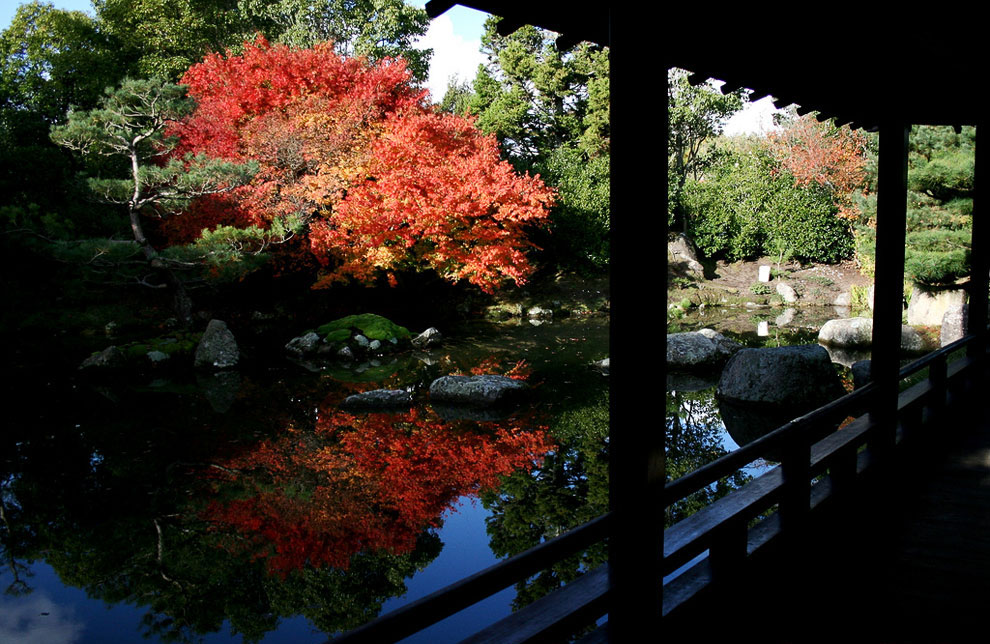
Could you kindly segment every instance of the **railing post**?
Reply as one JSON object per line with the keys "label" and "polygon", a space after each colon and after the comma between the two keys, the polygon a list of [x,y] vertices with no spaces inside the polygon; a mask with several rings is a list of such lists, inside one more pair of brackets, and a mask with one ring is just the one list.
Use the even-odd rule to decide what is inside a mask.
{"label": "railing post", "polygon": [[899,358],[903,303],[908,147],[910,126],[904,122],[890,121],[881,124],[878,175],[879,182],[876,245],[875,295],[873,325],[871,373],[877,389],[870,410],[871,421],[875,426],[870,442],[871,451],[880,458],[893,450],[896,441],[897,407],[899,388]]}
{"label": "railing post", "polygon": [[810,478],[810,442],[808,438],[807,428],[802,426],[800,431],[794,433],[784,446],[781,465],[783,477],[783,489],[779,509],[781,514],[782,530],[789,531],[799,528],[803,525],[809,512],[811,483]]}
{"label": "railing post", "polygon": [[948,392],[947,371],[947,355],[941,355],[929,365],[929,380],[932,390],[931,394],[932,398],[928,406],[930,415],[929,422],[936,422],[943,418],[946,405]]}
{"label": "railing post", "polygon": [[709,549],[709,558],[711,565],[713,577],[716,581],[723,577],[729,578],[742,567],[747,555],[748,525],[743,521],[736,521],[722,529],[715,535]]}

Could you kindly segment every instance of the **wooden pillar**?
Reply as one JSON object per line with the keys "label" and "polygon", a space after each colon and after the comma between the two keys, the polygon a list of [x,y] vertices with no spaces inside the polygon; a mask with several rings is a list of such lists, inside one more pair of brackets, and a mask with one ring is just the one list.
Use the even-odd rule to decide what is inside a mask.
{"label": "wooden pillar", "polygon": [[979,184],[980,177],[986,173],[981,171],[981,161],[987,157],[981,152],[980,137],[984,125],[978,123],[977,128],[976,158],[974,182],[975,190],[971,250],[971,276],[969,286],[969,302],[968,333],[978,335],[982,340],[970,347],[970,355],[985,357],[988,338],[986,328],[988,321],[988,287],[990,268],[990,221],[987,221],[986,208],[980,199]]}
{"label": "wooden pillar", "polygon": [[[609,453],[610,459],[610,502],[614,527],[609,542],[610,584],[609,639],[613,642],[660,641],[663,517],[659,499],[664,477],[664,416],[654,409],[658,402],[655,386],[666,378],[643,378],[641,348],[631,342],[635,335],[630,326],[639,317],[643,279],[664,283],[666,274],[666,253],[658,250],[666,241],[666,200],[660,185],[666,186],[666,137],[667,101],[650,101],[651,123],[645,128],[640,116],[643,108],[641,66],[645,47],[626,11],[621,24],[616,24],[617,11],[610,11],[611,146],[611,197],[612,319],[610,352],[617,359],[611,372]],[[643,162],[643,150],[650,150],[650,163]]]}
{"label": "wooden pillar", "polygon": [[894,444],[898,390],[899,355],[903,305],[908,148],[910,125],[902,122],[890,121],[881,124],[879,152],[876,250],[871,375],[877,386],[877,395],[869,413],[879,425],[871,442],[880,454],[891,450]]}

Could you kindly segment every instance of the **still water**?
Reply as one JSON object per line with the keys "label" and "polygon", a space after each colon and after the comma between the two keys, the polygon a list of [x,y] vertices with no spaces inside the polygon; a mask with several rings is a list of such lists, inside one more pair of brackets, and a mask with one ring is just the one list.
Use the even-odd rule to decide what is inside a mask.
{"label": "still water", "polygon": [[[222,375],[150,376],[105,382],[40,368],[7,376],[11,401],[0,461],[0,588],[0,642],[320,642],[593,518],[607,509],[608,378],[588,366],[608,355],[608,317],[587,317],[539,325],[470,325],[448,333],[449,341],[438,350],[356,370],[311,370],[284,360]],[[435,377],[453,374],[498,373],[526,380],[533,387],[530,402],[508,413],[475,418],[430,406],[424,391]],[[605,559],[604,546],[567,561],[435,626],[409,642],[451,642],[539,597]],[[384,387],[414,389],[418,403],[396,413],[344,412],[339,405],[348,394]]]}
{"label": "still water", "polygon": [[[668,373],[666,400],[666,477],[671,481],[703,466],[771,431],[793,417],[759,413],[759,409],[744,409],[721,403],[716,394],[721,369],[706,373]],[[831,307],[807,307],[793,310],[769,307],[742,312],[733,310],[697,311],[668,325],[668,332],[691,331],[708,327],[747,347],[761,348],[817,343],[818,330],[827,320],[850,316],[850,311]],[[779,464],[771,460],[759,459],[666,510],[665,522],[668,527]],[[847,389],[852,386],[849,368],[855,361],[868,358],[869,352],[839,351],[828,349],[837,374]]]}

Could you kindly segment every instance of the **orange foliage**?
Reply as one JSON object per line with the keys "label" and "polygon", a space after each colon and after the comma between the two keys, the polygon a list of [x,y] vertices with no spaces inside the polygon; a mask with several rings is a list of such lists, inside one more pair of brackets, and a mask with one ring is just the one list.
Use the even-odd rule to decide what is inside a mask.
{"label": "orange foliage", "polygon": [[177,154],[196,153],[233,160],[256,160],[262,168],[251,183],[227,194],[200,200],[187,215],[167,224],[167,233],[173,242],[194,240],[202,229],[222,225],[270,227],[274,221],[297,217],[305,226],[309,251],[324,269],[316,288],[349,279],[370,282],[384,274],[394,284],[394,271],[432,269],[451,282],[466,280],[489,292],[509,280],[522,284],[533,269],[525,252],[534,246],[526,238],[527,226],[545,224],[554,193],[537,177],[516,174],[507,163],[500,161],[495,137],[485,136],[465,117],[437,114],[424,102],[425,92],[414,88],[403,60],[388,60],[374,65],[336,55],[328,43],[301,51],[272,45],[260,39],[239,55],[211,55],[189,69],[182,80],[198,103],[193,115],[172,131],[180,140]]}
{"label": "orange foliage", "polygon": [[796,185],[807,185],[813,182],[832,190],[840,218],[853,219],[859,215],[859,210],[852,202],[851,194],[862,186],[866,177],[866,161],[865,154],[867,141],[865,135],[846,127],[836,127],[829,122],[820,122],[811,115],[805,115],[793,121],[782,131],[772,133],[768,138],[769,150],[781,165],[794,176]]}

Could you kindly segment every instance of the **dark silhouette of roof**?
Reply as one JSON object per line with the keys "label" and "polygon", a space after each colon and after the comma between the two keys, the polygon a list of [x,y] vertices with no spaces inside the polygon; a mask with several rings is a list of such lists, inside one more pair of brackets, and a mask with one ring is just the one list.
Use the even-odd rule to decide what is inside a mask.
{"label": "dark silhouette of roof", "polygon": [[835,118],[838,123],[875,130],[883,122],[951,125],[976,124],[984,118],[982,94],[987,83],[986,59],[989,21],[980,17],[976,6],[952,2],[926,3],[912,10],[896,2],[887,8],[831,3],[792,7],[776,4],[736,3],[725,9],[709,3],[681,3],[676,10],[666,3],[582,3],[538,0],[506,2],[430,0],[425,7],[432,18],[458,4],[502,17],[498,32],[506,35],[526,23],[562,34],[559,45],[566,46],[584,40],[610,46],[630,44],[639,52],[666,59],[659,64],[642,61],[644,70],[674,66],[693,71],[692,83],[712,77],[726,82],[725,91],[741,87],[753,90],[752,100],[771,94],[779,108],[794,103],[800,112],[817,111],[820,118]]}

